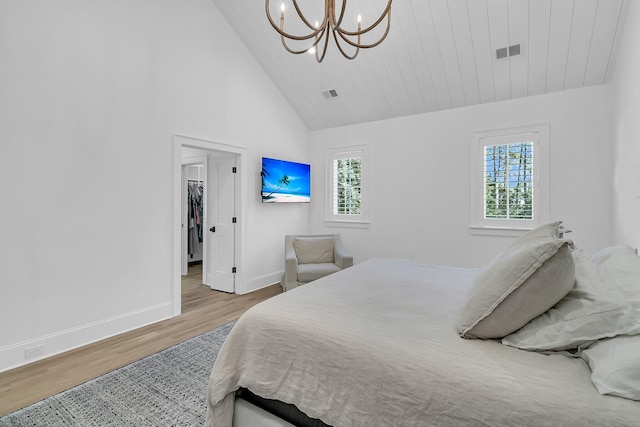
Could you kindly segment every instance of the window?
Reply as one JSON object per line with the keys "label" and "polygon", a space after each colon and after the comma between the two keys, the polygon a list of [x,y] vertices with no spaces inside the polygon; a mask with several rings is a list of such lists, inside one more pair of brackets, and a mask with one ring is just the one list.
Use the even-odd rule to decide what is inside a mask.
{"label": "window", "polygon": [[497,219],[524,219],[531,220],[533,216],[533,148],[533,134],[527,141],[496,145],[488,145],[484,147],[484,200],[483,204],[484,212],[484,218]]}
{"label": "window", "polygon": [[337,223],[342,223],[347,225],[362,224],[367,224],[366,183],[365,175],[366,169],[366,146],[355,146],[332,149],[327,152],[327,174],[328,178],[327,187],[327,207],[326,220]]}
{"label": "window", "polygon": [[337,158],[333,160],[333,215],[361,215],[362,197],[361,199],[362,187],[361,173],[362,167],[362,157],[350,157],[348,158]]}
{"label": "window", "polygon": [[473,234],[516,235],[541,224],[548,219],[547,206],[548,184],[548,157],[547,153],[548,125],[539,125],[474,133],[472,138],[471,197],[471,229]]}

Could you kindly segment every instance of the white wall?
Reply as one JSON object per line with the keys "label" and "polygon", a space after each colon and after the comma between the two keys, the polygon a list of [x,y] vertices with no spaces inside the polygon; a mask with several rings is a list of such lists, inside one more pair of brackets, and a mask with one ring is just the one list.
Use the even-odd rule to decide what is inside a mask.
{"label": "white wall", "polygon": [[282,271],[283,234],[308,230],[309,206],[261,206],[259,192],[260,157],[264,155],[308,162],[307,129],[249,54],[209,0],[131,0],[93,1],[81,0],[39,1],[5,0],[0,6],[0,107],[0,180],[2,237],[0,241],[0,371],[24,363],[24,348],[43,344],[46,356],[167,317],[172,314],[173,218],[173,132],[246,147],[244,175],[249,178],[245,219],[248,231],[245,263],[248,281],[245,290],[263,286]]}
{"label": "white wall", "polygon": [[615,146],[613,208],[615,242],[619,244],[629,244],[636,248],[640,247],[640,89],[640,57],[638,53],[638,47],[640,43],[640,2],[628,2],[628,9],[623,33],[617,57],[617,61],[613,80],[614,94],[614,112],[613,141]]}
{"label": "white wall", "polygon": [[313,192],[323,195],[325,182],[325,148],[351,144],[370,144],[370,195],[372,223],[370,229],[329,228],[324,223],[324,200],[316,198],[312,214],[314,230],[320,232],[332,231],[342,233],[345,244],[358,261],[373,257],[405,257],[458,266],[483,266],[514,238],[478,236],[469,234],[470,135],[474,131],[544,123],[550,123],[550,220],[564,220],[566,226],[574,231],[573,237],[578,245],[591,252],[611,242],[611,187],[612,183],[611,110],[611,86],[594,87],[407,117],[359,125],[312,132]]}

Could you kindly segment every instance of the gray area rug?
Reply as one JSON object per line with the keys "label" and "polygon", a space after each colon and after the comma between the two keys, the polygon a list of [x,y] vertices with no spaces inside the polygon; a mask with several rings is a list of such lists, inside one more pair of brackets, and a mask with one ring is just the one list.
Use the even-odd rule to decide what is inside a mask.
{"label": "gray area rug", "polygon": [[221,346],[235,322],[234,321],[85,383],[0,418],[0,426],[52,426],[116,426],[203,426],[206,413],[206,390],[211,369]]}

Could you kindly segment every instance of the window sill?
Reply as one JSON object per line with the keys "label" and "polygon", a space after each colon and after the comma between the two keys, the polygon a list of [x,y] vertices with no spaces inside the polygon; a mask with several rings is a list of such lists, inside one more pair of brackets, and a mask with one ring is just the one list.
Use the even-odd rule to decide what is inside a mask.
{"label": "window sill", "polygon": [[487,236],[510,237],[519,237],[525,233],[531,230],[531,228],[502,227],[490,226],[470,226],[469,228],[470,234],[474,235]]}
{"label": "window sill", "polygon": [[371,224],[369,221],[357,221],[353,220],[349,221],[345,220],[325,220],[325,226],[330,227],[354,228],[369,229]]}

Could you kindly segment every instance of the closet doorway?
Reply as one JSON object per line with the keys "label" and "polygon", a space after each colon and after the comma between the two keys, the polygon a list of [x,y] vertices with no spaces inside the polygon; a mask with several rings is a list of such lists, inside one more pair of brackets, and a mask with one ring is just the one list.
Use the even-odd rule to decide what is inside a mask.
{"label": "closet doorway", "polygon": [[174,135],[174,153],[176,160],[174,186],[178,186],[174,200],[174,213],[177,217],[174,250],[175,259],[173,300],[175,316],[181,313],[181,276],[187,274],[189,261],[202,261],[202,282],[213,289],[230,293],[236,293],[237,266],[240,262],[239,255],[241,233],[237,230],[240,202],[240,190],[238,169],[241,157],[240,148],[198,139]]}
{"label": "closet doorway", "polygon": [[182,267],[181,272],[182,276],[187,275],[189,264],[203,263],[204,241],[204,208],[207,198],[206,191],[205,169],[207,165],[207,154],[199,150],[182,147],[182,179],[181,189],[182,193],[181,220],[181,261]]}

